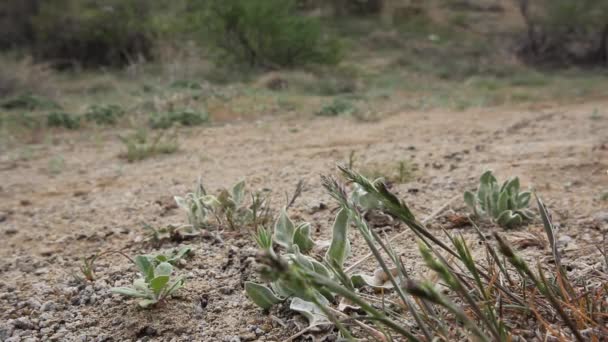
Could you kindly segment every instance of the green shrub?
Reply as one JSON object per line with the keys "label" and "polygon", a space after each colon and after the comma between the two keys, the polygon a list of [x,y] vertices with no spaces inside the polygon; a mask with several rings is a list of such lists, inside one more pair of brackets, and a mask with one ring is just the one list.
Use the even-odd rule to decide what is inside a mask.
{"label": "green shrub", "polygon": [[62,66],[67,66],[75,64],[86,67],[105,66],[122,66],[130,63],[140,57],[148,59],[152,58],[152,40],[153,32],[150,20],[150,3],[144,0],[111,0],[102,2],[89,0],[57,0],[52,2],[40,1],[37,14],[32,17],[31,22],[34,38],[34,53],[36,57],[47,60],[51,60]]}
{"label": "green shrub", "polygon": [[78,129],[80,126],[80,117],[75,115],[70,114],[65,112],[52,112],[47,115],[47,125],[50,127],[55,127],[64,128],[72,130]]}
{"label": "green shrub", "polygon": [[125,111],[120,106],[116,105],[94,105],[89,108],[85,114],[86,120],[90,122],[94,122],[99,125],[113,125],[117,124],[119,118],[125,115]]}
{"label": "green shrub", "polygon": [[149,122],[150,127],[154,129],[164,129],[169,128],[175,124],[175,123],[179,123],[183,126],[196,126],[201,125],[209,121],[209,114],[205,111],[196,112],[188,110],[184,110],[182,111],[172,111],[164,113],[156,113],[151,116]]}
{"label": "green shrub", "polygon": [[340,98],[335,98],[332,103],[325,105],[321,109],[317,114],[319,116],[337,116],[343,114],[353,114],[357,112],[357,107],[351,102],[347,100]]}
{"label": "green shrub", "polygon": [[8,110],[46,110],[61,109],[61,106],[55,102],[47,98],[27,93],[8,98],[0,103],[0,108]]}
{"label": "green shrub", "polygon": [[291,67],[309,64],[336,64],[340,58],[340,46],[337,40],[325,36],[317,19],[296,14],[296,4],[294,0],[210,0],[207,5],[203,19],[214,45],[220,53],[220,60],[234,62],[252,67]]}

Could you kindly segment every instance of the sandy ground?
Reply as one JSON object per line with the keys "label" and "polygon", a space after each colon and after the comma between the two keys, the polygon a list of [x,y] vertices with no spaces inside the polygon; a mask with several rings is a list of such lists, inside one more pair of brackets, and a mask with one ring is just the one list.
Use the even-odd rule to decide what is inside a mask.
{"label": "sandy ground", "polygon": [[[0,159],[0,341],[248,341],[282,341],[297,331],[300,319],[282,307],[265,314],[246,299],[242,286],[244,280],[256,278],[253,262],[256,250],[248,234],[223,233],[222,241],[201,238],[183,243],[193,246],[195,254],[179,272],[187,276],[187,283],[175,299],[154,310],[140,310],[134,302],[108,293],[109,287],[129,284],[137,273],[127,260],[117,255],[98,261],[96,282],[80,284],[73,279],[82,258],[107,249],[123,249],[132,255],[154,251],[152,247],[142,242],[143,222],[156,226],[186,223],[184,213],[171,208],[172,196],[187,193],[201,175],[208,189],[215,190],[244,178],[251,189],[271,189],[275,205],[282,205],[286,191],[292,191],[299,179],[305,182],[304,192],[290,212],[294,219],[311,221],[317,241],[329,238],[335,204],[320,186],[320,175],[335,173],[335,163],[346,161],[351,151],[356,151],[356,167],[371,163],[392,165],[401,159],[417,164],[416,181],[392,186],[421,219],[465,189],[474,188],[479,175],[486,169],[494,169],[499,179],[518,174],[524,187],[532,187],[546,200],[560,229],[560,242],[567,255],[566,262],[573,271],[602,267],[595,246],[601,239],[601,230],[608,228],[608,202],[599,199],[608,189],[608,112],[591,117],[595,108],[604,109],[608,103],[602,101],[568,107],[527,109],[487,109],[470,112],[404,112],[370,124],[347,118],[328,118],[253,122],[186,130],[181,133],[181,152],[130,164],[116,157],[123,149],[114,132],[60,134],[43,146],[29,147],[29,158],[16,158],[24,152],[16,149]],[[410,258],[408,266],[414,268],[418,260],[411,233],[394,242],[394,247]],[[505,234],[512,240],[534,237],[542,240],[542,226],[537,222]],[[544,258],[550,251],[532,245],[521,252],[535,258]],[[354,252],[350,262],[367,252],[353,231]],[[431,228],[450,227],[443,214],[429,223]],[[446,212],[467,213],[460,198]],[[476,240],[469,226],[458,229],[472,240]],[[388,231],[389,236],[405,229],[398,226]],[[328,210],[314,210],[321,203],[328,205]],[[163,250],[178,245],[170,243],[161,246]]]}

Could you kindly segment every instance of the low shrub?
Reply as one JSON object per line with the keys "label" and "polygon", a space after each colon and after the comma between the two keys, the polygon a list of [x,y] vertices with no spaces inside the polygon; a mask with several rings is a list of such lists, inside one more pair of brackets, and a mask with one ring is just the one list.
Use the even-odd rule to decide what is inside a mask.
{"label": "low shrub", "polygon": [[162,113],[156,113],[151,116],[149,120],[149,126],[154,129],[164,129],[172,127],[176,123],[185,126],[197,126],[209,122],[209,114],[205,111],[198,111],[198,112],[187,110],[183,110],[181,111],[173,111]]}
{"label": "low shrub", "polygon": [[133,162],[143,160],[156,155],[165,154],[171,154],[176,152],[179,148],[178,138],[176,132],[166,135],[164,131],[163,131],[151,138],[145,129],[140,129],[132,134],[125,136],[118,136],[126,148],[126,151],[120,155],[129,162]]}
{"label": "low shrub", "polygon": [[141,58],[149,59],[153,58],[152,49],[152,43],[153,33],[150,12],[151,4],[144,0],[113,0],[100,2],[96,1],[61,0],[50,2],[40,1],[37,12],[31,19],[31,27],[34,37],[33,48],[35,57],[42,59],[53,61],[55,65],[62,67],[75,65],[85,67],[109,66],[114,67],[124,66]]}
{"label": "low shrub", "polygon": [[339,98],[335,98],[332,103],[326,105],[322,107],[320,111],[316,112],[318,116],[337,116],[343,114],[353,114],[357,112],[357,107],[351,102],[345,99]]}
{"label": "low shrub", "polygon": [[219,60],[246,65],[250,67],[263,67],[268,68],[301,66],[307,64],[336,64],[340,59],[340,45],[337,40],[326,36],[322,31],[318,20],[309,16],[299,15],[297,11],[296,1],[292,0],[210,0],[206,6],[203,21],[212,39],[214,45],[220,53]]}
{"label": "low shrub", "polygon": [[523,44],[519,50],[520,56],[527,62],[535,64],[560,66],[573,64],[578,65],[608,65],[608,2],[592,0],[545,0],[533,2],[526,0],[520,0],[520,9],[527,26],[526,36]]}
{"label": "low shrub", "polygon": [[114,125],[118,123],[119,118],[125,115],[125,110],[121,107],[117,105],[94,105],[89,107],[85,115],[85,119],[90,122],[93,122],[99,125]]}
{"label": "low shrub", "polygon": [[39,96],[30,93],[26,93],[10,97],[0,103],[0,108],[8,110],[50,110],[61,109],[60,105],[54,101],[45,97]]}
{"label": "low shrub", "polygon": [[52,127],[64,128],[68,129],[73,130],[80,128],[80,117],[75,115],[70,114],[65,112],[52,112],[47,115],[47,126]]}

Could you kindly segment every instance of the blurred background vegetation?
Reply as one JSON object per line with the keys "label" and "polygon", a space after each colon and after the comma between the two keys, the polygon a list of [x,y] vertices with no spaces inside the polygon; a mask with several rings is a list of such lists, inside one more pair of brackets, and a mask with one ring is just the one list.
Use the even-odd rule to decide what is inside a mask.
{"label": "blurred background vegetation", "polygon": [[27,127],[29,132],[48,126],[75,129],[88,122],[97,125],[140,125],[145,122],[178,124],[183,121],[166,119],[186,114],[200,117],[195,122],[219,121],[273,114],[311,115],[346,114],[362,120],[374,120],[396,111],[445,107],[456,110],[499,105],[563,100],[602,95],[608,62],[608,1],[596,0],[171,0],[4,0],[0,5],[0,108],[3,131],[12,137],[17,130],[5,127]]}

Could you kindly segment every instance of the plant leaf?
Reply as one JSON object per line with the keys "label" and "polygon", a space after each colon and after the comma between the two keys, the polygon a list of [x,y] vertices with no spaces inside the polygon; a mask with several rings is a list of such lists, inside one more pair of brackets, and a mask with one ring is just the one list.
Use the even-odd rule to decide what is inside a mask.
{"label": "plant leaf", "polygon": [[348,238],[348,234],[349,215],[348,210],[341,209],[337,215],[333,227],[332,238],[330,246],[326,254],[325,259],[329,261],[333,260],[340,268],[344,266],[343,265],[350,252],[350,242]]}
{"label": "plant leaf", "polygon": [[278,298],[268,287],[248,281],[244,283],[247,296],[256,304],[260,307],[266,310],[271,308],[274,305],[280,303],[285,299]]}
{"label": "plant leaf", "polygon": [[[381,269],[377,269],[372,276],[364,274],[356,274],[351,277],[351,280],[354,286],[358,288],[365,286],[368,286],[377,289],[392,289],[393,285],[390,280],[387,274]],[[399,272],[397,268],[390,268],[392,274],[399,283],[400,278],[398,276]]]}
{"label": "plant leaf", "polygon": [[518,208],[524,208],[528,207],[531,197],[531,193],[527,191],[525,192],[519,193],[519,195],[517,197],[517,202]]}
{"label": "plant leaf", "polygon": [[305,301],[297,297],[293,298],[290,304],[290,309],[299,313],[303,315],[309,322],[309,326],[313,326],[323,324],[329,324],[330,320],[317,305],[311,302]]}
{"label": "plant leaf", "polygon": [[133,288],[123,287],[114,287],[116,288],[112,288],[109,290],[113,293],[119,294],[132,297],[141,298],[146,298],[149,296],[145,293],[140,292]]}
{"label": "plant leaf", "polygon": [[504,192],[501,192],[498,199],[497,208],[498,213],[500,213],[513,208],[509,208],[508,201],[509,197],[509,193],[506,191],[502,191]]}
{"label": "plant leaf", "polygon": [[244,197],[245,181],[243,180],[239,182],[232,188],[232,198],[238,208],[242,202]]}
{"label": "plant leaf", "polygon": [[473,212],[473,214],[477,215],[477,206],[475,196],[472,192],[469,191],[465,191],[464,194],[464,200],[466,204]]}
{"label": "plant leaf", "polygon": [[274,228],[274,241],[281,246],[289,250],[293,243],[293,239],[295,231],[294,225],[288,216],[285,208],[283,208]]}
{"label": "plant leaf", "polygon": [[496,221],[499,225],[507,228],[511,228],[516,226],[522,223],[523,221],[522,217],[519,215],[510,210],[506,210],[499,215]]}
{"label": "plant leaf", "polygon": [[154,278],[154,267],[147,256],[141,255],[135,257],[135,263],[140,272],[144,277],[146,281],[147,282],[148,282]]}
{"label": "plant leaf", "polygon": [[173,270],[173,266],[170,263],[166,262],[162,262],[155,268],[154,272],[154,276],[170,276]]}
{"label": "plant leaf", "polygon": [[180,276],[168,286],[166,291],[166,295],[171,295],[185,284],[185,280],[184,278]]}
{"label": "plant leaf", "polygon": [[149,293],[148,283],[147,283],[145,279],[141,278],[138,279],[137,279],[133,282],[133,286],[135,289],[136,290],[142,293]]}
{"label": "plant leaf", "polygon": [[156,304],[157,304],[158,301],[153,299],[146,299],[139,301],[138,304],[141,307],[145,309],[150,307]]}
{"label": "plant leaf", "polygon": [[150,283],[150,287],[154,293],[156,295],[160,294],[163,289],[169,281],[170,277],[166,275],[161,275],[163,276],[158,276],[151,280]]}
{"label": "plant leaf", "polygon": [[310,223],[304,223],[296,227],[293,238],[293,243],[298,246],[300,250],[304,253],[306,253],[311,250],[314,246],[314,241],[310,237]]}

